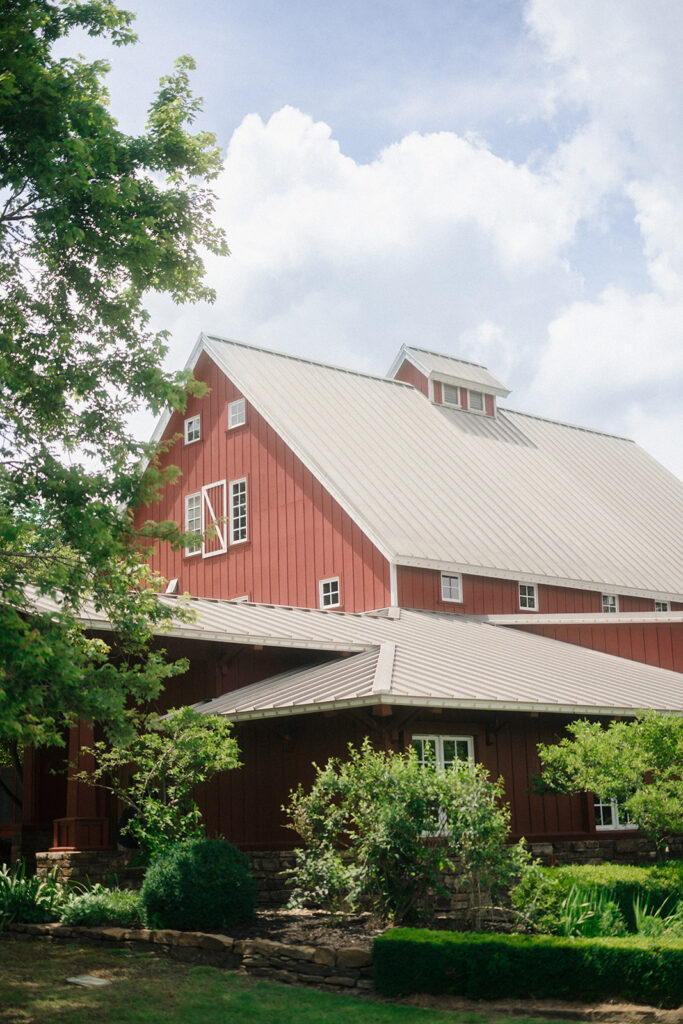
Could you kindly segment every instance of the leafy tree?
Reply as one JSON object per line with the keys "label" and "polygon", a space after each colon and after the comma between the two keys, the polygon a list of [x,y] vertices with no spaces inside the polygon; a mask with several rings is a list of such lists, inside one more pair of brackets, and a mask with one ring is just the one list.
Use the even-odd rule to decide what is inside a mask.
{"label": "leafy tree", "polygon": [[602,800],[614,799],[638,825],[642,832],[653,841],[661,858],[672,835],[683,832],[683,717],[647,711],[639,713],[633,721],[612,721],[606,729],[600,723],[579,720],[566,727],[572,738],[564,738],[556,745],[540,745],[538,749],[543,769],[541,780],[551,791],[567,793],[590,790]]}
{"label": "leafy tree", "polygon": [[131,813],[124,828],[152,857],[168,846],[204,836],[200,811],[193,797],[193,788],[220,772],[240,766],[237,741],[231,736],[231,723],[219,716],[202,714],[189,707],[171,710],[163,719],[151,714],[141,721],[139,731],[125,743],[112,746],[102,740],[85,752],[94,754],[95,766],[92,771],[80,773],[79,778],[86,783],[104,788],[122,800]]}
{"label": "leafy tree", "polygon": [[[183,669],[147,647],[153,631],[170,613],[150,596],[158,584],[143,565],[129,509],[147,501],[174,471],[159,472],[153,447],[135,441],[128,426],[130,413],[145,404],[157,413],[166,406],[183,409],[187,391],[201,388],[186,375],[170,375],[161,370],[166,334],[152,331],[144,300],[147,292],[166,292],[177,302],[213,298],[203,283],[202,252],[228,253],[224,235],[212,222],[214,197],[204,184],[220,170],[220,156],[212,135],[188,130],[200,106],[189,89],[190,58],[181,58],[151,103],[146,131],[137,137],[123,133],[108,109],[105,62],[55,56],[55,46],[74,29],[109,38],[115,46],[133,43],[132,16],[107,0],[4,0],[0,22],[0,616],[0,735],[18,766],[20,745],[63,744],[65,729],[79,716],[99,723],[112,737],[126,727],[125,707],[155,696],[167,676]],[[110,657],[110,642],[85,636],[75,614],[85,597],[106,613],[113,627],[115,657]],[[141,531],[180,543],[178,528],[167,523]],[[42,607],[35,602],[44,594],[58,599],[58,607]]]}
{"label": "leafy tree", "polygon": [[306,848],[299,850],[293,904],[318,903],[338,909],[368,906],[385,918],[400,922],[413,916],[431,893],[439,890],[439,875],[445,867],[458,873],[469,895],[472,923],[478,925],[487,888],[507,881],[523,864],[525,857],[521,846],[511,848],[505,845],[509,829],[509,809],[501,802],[502,780],[491,783],[483,766],[460,762],[445,770],[420,764],[413,749],[403,755],[375,751],[366,738],[359,750],[350,745],[348,760],[331,759],[323,769],[316,766],[316,777],[308,794],[300,787],[291,793],[287,811],[291,827],[303,838]]}

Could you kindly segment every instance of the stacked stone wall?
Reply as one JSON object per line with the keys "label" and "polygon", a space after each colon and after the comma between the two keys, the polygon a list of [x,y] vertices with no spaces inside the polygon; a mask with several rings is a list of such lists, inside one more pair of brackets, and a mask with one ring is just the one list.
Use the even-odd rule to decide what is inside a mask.
{"label": "stacked stone wall", "polygon": [[359,947],[303,946],[287,944],[263,939],[237,940],[225,935],[171,930],[127,929],[112,927],[98,929],[57,924],[10,924],[6,928],[10,932],[49,942],[78,942],[98,946],[114,945],[137,951],[156,949],[180,961],[208,964],[287,983],[306,984],[339,990],[371,990],[373,986],[371,952]]}

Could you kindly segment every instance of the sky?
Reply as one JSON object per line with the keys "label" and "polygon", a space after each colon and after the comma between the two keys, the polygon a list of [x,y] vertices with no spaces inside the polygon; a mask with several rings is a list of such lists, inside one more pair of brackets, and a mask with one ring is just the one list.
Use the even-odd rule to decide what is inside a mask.
{"label": "sky", "polygon": [[[208,282],[217,292],[216,304],[180,307],[156,295],[148,299],[154,325],[171,331],[168,367],[180,368],[201,331],[383,375],[403,342],[483,363],[512,390],[506,406],[632,438],[680,478],[683,474],[683,10],[679,0],[421,0],[288,0],[133,0],[139,43],[120,49],[82,36],[69,42],[71,50],[112,61],[108,81],[113,112],[126,132],[140,131],[159,78],[186,52],[198,62],[192,85],[205,102],[196,127],[214,131],[224,152],[223,170],[215,183],[217,220],[226,230],[232,256],[207,260]],[[151,432],[152,419],[140,417],[141,434]]]}

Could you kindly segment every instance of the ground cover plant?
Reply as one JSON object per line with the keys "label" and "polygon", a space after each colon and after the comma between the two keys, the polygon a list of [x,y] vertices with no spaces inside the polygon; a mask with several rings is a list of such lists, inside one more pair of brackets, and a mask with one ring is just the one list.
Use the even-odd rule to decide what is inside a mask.
{"label": "ground cover plant", "polygon": [[415,917],[440,888],[440,874],[445,868],[457,872],[470,900],[469,914],[476,927],[490,898],[490,890],[509,881],[527,862],[522,845],[508,847],[509,809],[502,799],[502,779],[492,783],[483,767],[459,760],[446,770],[420,763],[414,749],[402,754],[374,750],[366,739],[360,748],[350,746],[347,760],[331,759],[323,769],[316,766],[316,777],[308,793],[301,786],[291,794],[287,812],[290,824],[306,844],[297,854],[292,905],[325,906],[340,910],[370,908],[386,920],[402,922]]}
{"label": "ground cover plant", "polygon": [[52,874],[45,878],[27,875],[24,861],[19,861],[10,868],[6,864],[0,865],[0,931],[7,924],[13,922],[39,923],[43,922],[56,921],[66,900],[67,892]]}
{"label": "ground cover plant", "polygon": [[[31,943],[3,937],[0,948],[3,969],[0,973],[0,1023],[5,1024],[94,1024],[173,1024],[232,1024],[246,1020],[251,1024],[268,1024],[280,1020],[296,1020],[298,1024],[476,1024],[486,1024],[491,1019],[487,1013],[458,1013],[368,1001],[364,999],[251,979],[211,967],[194,967],[153,954],[111,949],[98,949]],[[111,980],[113,985],[100,990],[86,990],[65,983],[65,977],[88,973]],[[496,1024],[512,1024],[512,1019],[496,1017]],[[515,1024],[531,1024],[530,1019],[514,1017]],[[533,1024],[545,1024],[536,1017]]]}
{"label": "ground cover plant", "polygon": [[116,888],[108,888],[99,883],[86,888],[83,892],[70,896],[61,911],[60,921],[69,925],[94,927],[105,925],[136,928],[142,924],[140,897],[138,892]]}

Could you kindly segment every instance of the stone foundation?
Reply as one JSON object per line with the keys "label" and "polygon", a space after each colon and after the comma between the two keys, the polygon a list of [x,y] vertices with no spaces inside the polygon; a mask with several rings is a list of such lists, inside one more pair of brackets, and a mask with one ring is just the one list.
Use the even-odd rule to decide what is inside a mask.
{"label": "stone foundation", "polygon": [[43,878],[54,870],[59,881],[85,883],[109,883],[113,881],[121,887],[133,889],[141,887],[144,868],[130,868],[130,862],[135,854],[132,850],[91,850],[87,851],[69,850],[50,850],[36,854],[36,873]]}
{"label": "stone foundation", "polygon": [[[605,862],[640,865],[652,863],[657,859],[654,844],[648,839],[630,834],[608,838],[595,837],[572,840],[559,840],[544,842],[531,842],[527,844],[532,854],[546,864],[596,864]],[[669,845],[669,858],[683,858],[683,836],[676,836]]]}
{"label": "stone foundation", "polygon": [[176,959],[193,963],[203,963],[240,971],[247,974],[287,983],[306,984],[339,990],[360,992],[373,989],[371,951],[356,947],[304,946],[286,944],[263,939],[235,940],[225,935],[169,930],[76,927],[60,924],[9,924],[7,931],[51,942],[79,942],[91,945],[115,945],[138,951],[156,948]]}

